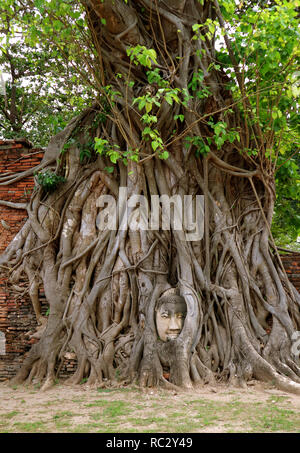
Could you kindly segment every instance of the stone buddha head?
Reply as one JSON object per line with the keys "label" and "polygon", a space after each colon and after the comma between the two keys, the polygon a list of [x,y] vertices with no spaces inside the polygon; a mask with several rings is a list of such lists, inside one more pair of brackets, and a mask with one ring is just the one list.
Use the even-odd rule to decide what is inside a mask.
{"label": "stone buddha head", "polygon": [[171,295],[166,295],[159,298],[156,304],[155,311],[155,317],[157,333],[160,339],[165,342],[176,339],[179,335],[183,327],[183,326],[187,311],[186,303],[183,297],[175,294],[169,294]]}

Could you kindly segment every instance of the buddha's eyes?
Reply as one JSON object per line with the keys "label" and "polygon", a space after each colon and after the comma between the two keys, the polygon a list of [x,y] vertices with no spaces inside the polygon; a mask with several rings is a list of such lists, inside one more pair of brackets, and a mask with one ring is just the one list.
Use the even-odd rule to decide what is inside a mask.
{"label": "buddha's eyes", "polygon": [[[183,319],[185,317],[183,313],[177,313],[176,312],[175,317],[179,319]],[[170,317],[172,316],[167,313],[161,313],[161,317],[166,319],[168,318],[172,318]]]}
{"label": "buddha's eyes", "polygon": [[162,313],[161,316],[163,318],[169,318],[169,317],[168,313]]}

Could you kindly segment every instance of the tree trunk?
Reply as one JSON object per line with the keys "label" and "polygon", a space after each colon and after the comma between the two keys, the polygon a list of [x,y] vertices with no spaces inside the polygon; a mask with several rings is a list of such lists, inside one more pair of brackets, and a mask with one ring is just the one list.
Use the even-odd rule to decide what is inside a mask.
{"label": "tree trunk", "polygon": [[[187,387],[221,380],[238,381],[242,384],[253,378],[274,382],[279,388],[300,393],[300,364],[290,350],[293,331],[300,330],[300,296],[288,281],[278,255],[272,254],[269,247],[270,229],[275,198],[274,179],[263,157],[251,158],[238,149],[255,147],[260,138],[245,130],[243,116],[226,88],[227,78],[222,70],[209,68],[215,57],[213,38],[193,39],[192,25],[217,17],[216,2],[191,0],[183,1],[115,1],[113,7],[109,1],[88,0],[85,5],[90,29],[98,55],[97,69],[103,90],[95,105],[70,123],[66,130],[51,141],[44,157],[47,167],[67,180],[50,193],[41,186],[37,188],[28,207],[28,221],[0,259],[3,268],[10,268],[10,281],[17,281],[21,275],[28,277],[31,297],[38,313],[38,287],[43,286],[50,310],[47,320],[39,317],[41,338],[32,348],[14,382],[36,379],[44,382],[44,388],[52,384],[67,350],[76,353],[79,367],[69,381],[79,384],[85,377],[89,385],[112,385],[138,381],[143,386]],[[187,240],[187,226],[175,210],[171,211],[181,228],[171,223],[170,229],[163,229],[164,205],[160,205],[158,230],[141,228],[141,217],[134,218],[138,228],[134,229],[124,223],[127,201],[141,194],[150,203],[152,195],[185,198],[202,194],[205,204],[204,237],[197,240]],[[159,339],[156,323],[156,305],[161,296],[171,301],[180,294],[186,302],[186,312],[180,333],[168,342]],[[149,95],[152,99],[164,88],[164,95],[146,111],[158,119],[149,126],[162,138],[163,147],[157,149],[145,135],[144,111],[133,99]],[[238,130],[241,142],[226,140],[220,148],[212,140],[213,130],[208,121],[225,123],[228,130]],[[113,197],[118,216],[116,229],[98,228],[108,211],[99,201],[104,194]],[[138,46],[156,50],[156,61],[129,59],[127,49]],[[95,137],[107,141],[101,155],[91,151],[83,158],[81,152]],[[202,154],[195,136],[210,144],[209,153]],[[197,96],[191,83],[194,74],[201,74],[199,81]],[[108,154],[113,150],[122,156],[112,165]],[[166,101],[167,93],[177,93],[181,100]],[[74,140],[65,153],[59,154],[71,136]],[[119,196],[119,187],[128,189],[125,197]],[[127,206],[128,216],[137,214],[133,207]]]}

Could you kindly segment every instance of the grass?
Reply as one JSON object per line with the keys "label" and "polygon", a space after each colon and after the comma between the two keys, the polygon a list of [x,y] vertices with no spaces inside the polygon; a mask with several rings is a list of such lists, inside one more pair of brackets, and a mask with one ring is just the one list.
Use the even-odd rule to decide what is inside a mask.
{"label": "grass", "polygon": [[76,415],[69,411],[63,411],[58,413],[53,416],[53,419],[56,420],[67,417],[71,417],[75,415]]}
{"label": "grass", "polygon": [[[277,431],[289,432],[293,431],[295,427],[295,419],[296,413],[292,410],[288,410],[273,406],[265,410],[265,413],[261,414],[262,415],[257,414],[257,418],[255,421],[254,419],[250,421],[250,425],[255,432],[279,432]],[[300,432],[300,424],[298,418],[298,432]]]}
{"label": "grass", "polygon": [[99,426],[97,423],[88,423],[84,424],[79,424],[74,427],[71,428],[73,429],[69,432],[76,433],[85,433],[94,432],[98,432]]}
{"label": "grass", "polygon": [[72,402],[75,403],[82,403],[84,401],[84,397],[80,397],[82,398],[76,398],[72,399]]}
{"label": "grass", "polygon": [[283,402],[289,400],[289,397],[287,396],[280,396],[276,395],[272,395],[268,398],[267,402],[270,403],[278,403]]}
{"label": "grass", "polygon": [[122,401],[115,401],[110,403],[109,403],[107,407],[105,408],[103,412],[103,416],[110,418],[118,417],[124,415],[126,415],[132,411],[128,408],[128,403],[126,403]]}
{"label": "grass", "polygon": [[16,429],[17,432],[25,432],[29,433],[40,432],[45,432],[46,428],[45,423],[41,421],[38,421],[34,422],[18,422],[13,425]]}
{"label": "grass", "polygon": [[[215,396],[211,399],[208,393],[205,397],[198,397],[194,394],[176,394],[161,391],[151,392],[143,392],[134,388],[132,394],[127,389],[98,389],[93,391],[70,395],[68,400],[68,392],[56,393],[52,400],[41,401],[31,397],[16,401],[15,406],[10,406],[12,410],[5,412],[0,404],[0,432],[63,432],[82,433],[86,432],[113,433],[129,433],[133,432],[162,433],[217,432],[300,432],[300,410],[296,407],[291,407],[289,397],[272,394],[267,395],[263,400],[239,400],[239,395],[235,392],[221,394],[219,399]],[[22,402],[22,411],[12,409],[19,409]]]}
{"label": "grass", "polygon": [[1,414],[1,418],[6,419],[10,419],[14,417],[20,413],[17,411],[13,411],[5,414]]}
{"label": "grass", "polygon": [[47,407],[50,406],[61,403],[63,403],[63,400],[57,399],[48,401],[46,403],[42,404]]}
{"label": "grass", "polygon": [[88,408],[94,407],[98,407],[103,409],[103,416],[106,417],[116,417],[129,414],[132,410],[129,406],[128,408],[128,403],[123,401],[112,401],[104,400],[100,399],[102,400],[95,400],[93,403],[89,403],[85,405]]}
{"label": "grass", "polygon": [[55,422],[56,430],[57,431],[62,432],[66,432],[71,431],[73,425],[71,421],[63,420],[58,420]]}

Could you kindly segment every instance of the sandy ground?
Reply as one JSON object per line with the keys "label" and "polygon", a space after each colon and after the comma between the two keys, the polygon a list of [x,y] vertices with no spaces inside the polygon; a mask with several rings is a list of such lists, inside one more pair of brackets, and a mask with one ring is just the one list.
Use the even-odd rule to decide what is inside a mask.
{"label": "sandy ground", "polygon": [[222,385],[213,387],[205,386],[197,390],[176,392],[150,389],[142,390],[137,388],[113,389],[91,389],[84,386],[70,386],[59,384],[42,393],[36,386],[27,387],[21,386],[11,388],[5,383],[0,383],[0,432],[216,432],[285,432],[300,432],[300,396],[283,392],[265,384],[255,382],[244,389]]}

